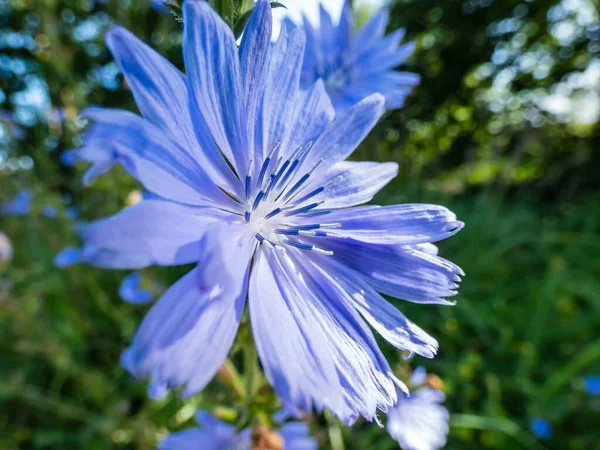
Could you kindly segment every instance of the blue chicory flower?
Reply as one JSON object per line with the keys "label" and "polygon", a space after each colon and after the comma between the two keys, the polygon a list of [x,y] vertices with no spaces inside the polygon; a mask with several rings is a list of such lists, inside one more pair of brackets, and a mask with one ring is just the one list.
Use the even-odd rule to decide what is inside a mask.
{"label": "blue chicory flower", "polygon": [[53,261],[54,265],[60,268],[64,268],[78,263],[82,262],[82,250],[75,247],[70,246],[63,249],[55,256]]}
{"label": "blue chicory flower", "polygon": [[44,205],[42,209],[42,215],[47,218],[52,219],[56,218],[57,214],[56,208],[50,205]]}
{"label": "blue chicory flower", "polygon": [[419,303],[453,304],[444,298],[455,295],[462,270],[439,256],[433,242],[452,236],[464,226],[447,208],[434,205],[361,206],[397,174],[397,164],[345,161],[384,113],[384,98],[377,94],[368,97],[334,119],[334,110],[321,80],[305,90],[300,90],[300,67],[306,42],[303,28],[285,25],[277,42],[271,46],[271,10],[268,0],[258,1],[238,48],[232,32],[206,2],[184,2],[183,52],[188,77],[126,30],[116,26],[106,39],[131,88],[143,118],[126,111],[93,107],[83,112],[90,121],[80,154],[101,148],[111,155],[154,196],[83,228],[83,260],[105,268],[138,269],[149,265],[199,264],[173,285],[151,309],[121,361],[137,378],[151,376],[150,394],[156,396],[183,385],[182,396],[194,395],[204,388],[225,360],[233,343],[247,299],[256,346],[265,372],[287,410],[294,412],[328,408],[347,424],[362,416],[373,421],[378,409],[386,410],[397,402],[396,386],[407,389],[394,375],[365,320],[398,349],[428,357],[434,357],[439,344],[383,298],[378,292]]}
{"label": "blue chicory flower", "polygon": [[10,240],[4,233],[0,231],[0,262],[5,262],[11,260],[13,255],[13,248]]}
{"label": "blue chicory flower", "polygon": [[319,79],[323,79],[336,111],[343,111],[374,93],[381,93],[386,98],[386,109],[399,108],[404,104],[405,98],[419,82],[421,78],[416,74],[394,70],[399,66],[411,55],[415,47],[413,43],[399,45],[405,34],[405,29],[398,29],[388,36],[384,36],[389,17],[387,10],[383,10],[370,19],[362,28],[355,33],[353,16],[348,0],[344,5],[339,24],[334,25],[331,16],[321,4],[320,9],[320,23],[318,28],[313,27],[305,17],[303,22],[306,33],[306,52],[304,57],[301,82],[303,86],[309,86]]}
{"label": "blue chicory flower", "polygon": [[33,198],[33,194],[28,190],[20,190],[13,199],[6,203],[0,206],[0,214],[5,215],[21,216],[29,214],[31,210],[31,202]]}
{"label": "blue chicory flower", "polygon": [[76,207],[67,207],[65,210],[65,217],[67,217],[69,219],[74,220],[78,218],[79,214],[79,212]]}
{"label": "blue chicory flower", "polygon": [[[238,433],[234,426],[221,421],[204,411],[199,411],[196,415],[196,419],[201,427],[182,431],[168,435],[160,443],[159,450],[221,450],[225,449],[238,450],[251,450],[251,429],[245,429]],[[285,450],[317,450],[317,445],[315,439],[309,436],[309,428],[307,424],[299,422],[290,422],[277,431],[284,442]]]}
{"label": "blue chicory flower", "polygon": [[588,394],[593,395],[595,396],[600,395],[600,377],[598,376],[586,376],[584,379],[584,388]]}
{"label": "blue chicory flower", "polygon": [[539,439],[543,439],[544,440],[549,439],[552,435],[552,427],[550,423],[545,419],[539,417],[532,419],[531,426],[531,430],[534,435]]}
{"label": "blue chicory flower", "polygon": [[139,287],[142,279],[140,274],[134,272],[124,278],[119,289],[119,296],[125,301],[129,303],[142,304],[152,301],[154,297],[152,293]]}
{"label": "blue chicory flower", "polygon": [[441,448],[445,445],[449,428],[449,414],[447,409],[440,404],[446,399],[443,392],[426,385],[426,373],[424,368],[420,367],[413,372],[409,385],[414,389],[409,397],[401,396],[399,401],[388,413],[387,429],[391,436],[398,441],[403,450],[436,450]]}

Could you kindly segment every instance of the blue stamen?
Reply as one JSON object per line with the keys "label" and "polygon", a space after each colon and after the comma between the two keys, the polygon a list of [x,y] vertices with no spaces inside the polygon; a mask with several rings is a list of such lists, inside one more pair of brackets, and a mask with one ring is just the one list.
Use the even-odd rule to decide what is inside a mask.
{"label": "blue stamen", "polygon": [[317,207],[322,203],[320,202],[316,202],[294,210],[287,212],[286,213],[287,216],[290,216],[299,214],[307,212]]}
{"label": "blue stamen", "polygon": [[248,211],[246,211],[245,214],[245,218],[246,222],[249,222],[250,221],[251,213]]}
{"label": "blue stamen", "polygon": [[245,192],[246,198],[247,200],[250,196],[251,184],[251,176],[249,175],[246,176],[245,187]]}
{"label": "blue stamen", "polygon": [[322,210],[312,211],[306,214],[305,213],[305,217],[312,217],[317,216],[324,215],[328,214],[332,212],[332,210],[328,209],[324,210]]}
{"label": "blue stamen", "polygon": [[281,208],[276,208],[265,216],[265,219],[268,219],[280,213],[281,212]]}
{"label": "blue stamen", "polygon": [[283,240],[284,243],[297,248],[305,250],[311,250],[313,249],[313,245],[307,244],[302,243],[288,240]]}
{"label": "blue stamen", "polygon": [[276,234],[289,235],[299,235],[299,230],[283,229],[276,229],[275,232]]}
{"label": "blue stamen", "polygon": [[323,225],[319,224],[311,224],[309,225],[295,225],[289,226],[289,229],[298,230],[312,230],[320,228]]}
{"label": "blue stamen", "polygon": [[291,161],[287,160],[280,169],[275,176],[275,178],[273,182],[273,186],[277,185],[276,184],[280,179],[284,172],[287,168],[289,166],[290,162]]}
{"label": "blue stamen", "polygon": [[297,159],[292,162],[292,163],[290,167],[283,177],[279,183],[278,188],[285,186],[287,181],[290,177],[295,171],[296,167],[299,165],[300,161],[301,160]]}
{"label": "blue stamen", "polygon": [[255,237],[261,244],[265,239],[260,233],[256,233],[255,236]]}
{"label": "blue stamen", "polygon": [[253,204],[252,210],[254,211],[257,208],[264,196],[265,195],[263,191],[260,191],[257,195],[257,196]]}
{"label": "blue stamen", "polygon": [[297,183],[284,195],[283,200],[284,201],[285,201],[290,198],[290,196],[306,182],[310,176],[310,173],[306,173],[308,174],[303,175]]}
{"label": "blue stamen", "polygon": [[317,195],[325,190],[325,187],[321,186],[308,194],[297,200],[293,203],[296,205],[300,204],[313,197]]}
{"label": "blue stamen", "polygon": [[270,157],[267,157],[264,162],[261,168],[258,179],[257,180],[257,186],[261,186],[265,174],[270,163],[271,159]]}

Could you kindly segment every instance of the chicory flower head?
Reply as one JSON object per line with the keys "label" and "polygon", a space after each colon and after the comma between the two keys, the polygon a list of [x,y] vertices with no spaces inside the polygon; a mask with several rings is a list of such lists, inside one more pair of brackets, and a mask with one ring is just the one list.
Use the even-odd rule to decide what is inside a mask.
{"label": "chicory flower head", "polygon": [[405,29],[396,30],[388,36],[384,36],[389,17],[387,10],[383,10],[370,19],[356,34],[352,12],[348,0],[344,5],[339,24],[334,25],[330,14],[320,5],[320,23],[318,28],[313,27],[307,19],[303,21],[307,39],[301,81],[304,86],[309,86],[318,79],[322,79],[335,107],[338,111],[347,109],[359,101],[374,93],[380,93],[385,97],[387,109],[399,108],[403,105],[406,97],[419,82],[421,78],[416,74],[394,70],[399,66],[411,55],[415,47],[413,43],[399,45],[405,34]]}
{"label": "chicory flower head", "polygon": [[[199,411],[196,415],[196,420],[202,426],[194,429],[186,430],[168,435],[162,440],[159,446],[159,450],[252,450],[251,429],[245,429],[238,433],[234,426],[223,422],[215,418],[207,412]],[[290,422],[277,431],[284,444],[285,450],[317,450],[316,441],[309,434],[309,429],[307,424],[300,422]]]}
{"label": "chicory flower head", "polygon": [[414,371],[409,383],[412,389],[410,397],[402,396],[397,404],[389,411],[387,426],[389,434],[399,442],[402,450],[439,450],[445,445],[449,428],[449,414],[447,409],[440,404],[446,399],[443,392],[426,385],[426,373],[424,368],[420,367]]}
{"label": "chicory flower head", "polygon": [[386,301],[378,292],[421,303],[452,304],[443,298],[454,295],[463,271],[453,264],[436,256],[434,242],[453,235],[464,225],[445,207],[430,205],[361,206],[397,174],[396,163],[344,162],[384,113],[384,99],[376,93],[336,117],[322,80],[302,91],[300,87],[300,63],[304,55],[305,36],[302,28],[285,25],[277,42],[271,46],[271,10],[268,0],[257,2],[238,49],[232,32],[206,2],[185,2],[183,9],[184,28],[183,49],[187,77],[129,32],[117,26],[108,33],[107,41],[131,88],[143,117],[121,110],[92,108],[83,113],[93,123],[88,127],[81,152],[104,149],[155,196],[84,228],[82,259],[99,267],[136,269],[148,266],[198,263],[197,267],[173,285],[151,309],[121,361],[137,377],[151,376],[150,395],[158,396],[183,385],[183,396],[192,396],[204,388],[225,361],[238,329],[246,298],[258,353],[267,376],[289,411],[328,408],[348,424],[361,415],[371,420],[397,402],[396,385],[407,389],[393,374],[364,319],[397,348],[428,357],[435,355],[438,343]]}
{"label": "chicory flower head", "polygon": [[536,417],[531,421],[530,428],[533,434],[539,439],[545,440],[552,438],[552,426],[549,421],[545,419],[540,417]]}
{"label": "chicory flower head", "polygon": [[600,395],[600,376],[589,375],[584,378],[584,382],[583,384],[585,389],[588,394],[596,396]]}
{"label": "chicory flower head", "polygon": [[8,215],[17,216],[28,215],[31,211],[31,204],[33,197],[32,191],[27,190],[22,190],[17,193],[13,199],[1,205],[0,206],[0,215]]}

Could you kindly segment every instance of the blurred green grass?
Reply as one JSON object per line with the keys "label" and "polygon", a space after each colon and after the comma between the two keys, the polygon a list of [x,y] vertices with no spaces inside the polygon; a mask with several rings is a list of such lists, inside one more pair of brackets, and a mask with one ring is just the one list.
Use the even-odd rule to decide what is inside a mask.
{"label": "blurred green grass", "polygon": [[[431,361],[418,358],[410,364],[422,364],[443,378],[453,421],[448,449],[593,449],[600,437],[597,424],[599,402],[581,391],[581,377],[600,368],[600,342],[596,339],[600,323],[600,262],[597,257],[600,249],[600,197],[591,195],[576,202],[546,204],[535,198],[515,198],[488,191],[473,196],[451,197],[397,182],[387,187],[378,199],[380,203],[435,202],[449,206],[467,225],[461,233],[441,245],[441,255],[461,265],[467,274],[453,308],[394,301],[401,310],[440,341],[440,355]],[[52,257],[64,246],[76,241],[71,221],[61,215],[53,221],[38,214],[39,204],[53,201],[52,195],[40,191],[32,216],[3,218],[2,226],[15,245],[15,258],[0,276],[0,424],[0,449],[69,449],[154,448],[158,434],[187,425],[195,407],[227,406],[231,399],[217,383],[187,405],[173,398],[158,402],[147,401],[143,384],[134,382],[118,365],[119,354],[130,340],[147,307],[124,304],[118,297],[118,286],[125,272],[99,270],[81,264],[64,270],[53,268]],[[394,449],[398,445],[373,423],[341,429],[348,449]],[[89,190],[84,200],[105,207],[87,211],[90,216],[102,215],[122,205],[128,188],[119,189],[111,203],[101,185],[99,190]],[[541,415],[553,423],[553,440],[540,444],[528,430],[530,418]],[[145,270],[144,274],[166,286],[178,278],[186,268]],[[385,355],[401,369],[401,354],[382,342]],[[114,185],[110,176],[99,182]]]}

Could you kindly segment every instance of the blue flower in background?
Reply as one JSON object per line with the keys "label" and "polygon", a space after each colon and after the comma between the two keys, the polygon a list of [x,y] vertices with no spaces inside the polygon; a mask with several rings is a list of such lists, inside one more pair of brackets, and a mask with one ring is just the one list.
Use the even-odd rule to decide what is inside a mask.
{"label": "blue flower in background", "polygon": [[125,301],[129,303],[143,304],[152,301],[154,297],[152,293],[146,290],[140,288],[141,276],[139,273],[131,273],[121,283],[119,291],[119,296]]}
{"label": "blue flower in background", "polygon": [[600,377],[598,376],[588,376],[584,378],[584,388],[588,394],[593,395],[600,395]]}
{"label": "blue flower in background", "polygon": [[373,17],[359,30],[355,33],[352,12],[348,2],[344,6],[339,24],[334,25],[328,12],[320,5],[320,24],[318,29],[314,28],[306,18],[303,21],[306,32],[306,52],[304,56],[301,81],[303,86],[310,86],[318,79],[322,79],[337,111],[345,110],[373,93],[380,93],[385,97],[387,109],[400,108],[404,103],[405,98],[419,82],[421,78],[416,74],[394,70],[411,55],[415,47],[413,43],[399,45],[405,34],[405,29],[398,29],[388,36],[384,36],[389,17],[385,9]]}
{"label": "blue flower in background", "polygon": [[30,213],[31,209],[31,202],[33,198],[33,194],[28,190],[22,190],[10,201],[0,206],[0,214],[7,215],[12,215],[17,216],[26,215]]}
{"label": "blue flower in background", "polygon": [[52,219],[56,218],[57,217],[57,213],[56,208],[50,205],[45,205],[42,209],[42,215],[47,218]]}
{"label": "blue flower in background", "polygon": [[406,391],[385,360],[366,321],[397,349],[433,358],[438,343],[383,298],[378,292],[419,303],[453,304],[444,298],[455,295],[462,270],[439,256],[433,242],[452,236],[464,226],[447,208],[434,205],[361,206],[396,175],[397,164],[345,161],[384,113],[384,99],[376,93],[336,117],[322,80],[301,91],[300,68],[306,40],[302,27],[284,26],[277,42],[271,46],[271,10],[268,0],[259,0],[238,49],[232,32],[206,2],[184,2],[184,57],[188,78],[129,32],[117,26],[108,33],[107,41],[131,88],[143,118],[122,110],[90,108],[83,113],[90,121],[80,152],[104,148],[154,196],[82,229],[82,259],[101,268],[138,269],[149,265],[199,264],[173,285],[151,309],[121,361],[137,378],[151,377],[150,394],[157,396],[183,385],[182,396],[194,395],[204,388],[225,360],[234,340],[247,298],[254,337],[263,368],[287,410],[294,412],[328,408],[347,424],[362,416],[373,421],[378,409],[386,410],[397,402],[397,386]]}
{"label": "blue flower in background", "polygon": [[55,266],[62,268],[66,267],[82,262],[82,250],[75,247],[66,247],[57,254],[54,258],[53,262]]}
{"label": "blue flower in background", "polygon": [[67,207],[65,210],[65,216],[69,219],[74,220],[78,218],[79,214],[77,208],[73,207]]}
{"label": "blue flower in background", "polygon": [[449,414],[447,409],[440,404],[445,400],[445,393],[426,385],[426,373],[424,368],[420,367],[414,371],[409,384],[412,390],[410,397],[401,396],[399,401],[388,413],[387,429],[391,436],[398,441],[403,450],[436,450],[441,448],[445,445],[449,428]]}
{"label": "blue flower in background", "polygon": [[[159,446],[159,450],[222,450],[226,449],[237,450],[251,450],[251,429],[245,429],[238,433],[235,426],[222,422],[206,412],[200,410],[196,415],[196,420],[202,426],[198,428],[182,431],[168,435],[162,440]],[[309,436],[309,429],[307,424],[298,422],[292,422],[285,425],[277,432],[284,442],[285,450],[317,450],[317,445],[315,439]]]}
{"label": "blue flower in background", "polygon": [[552,434],[552,428],[550,423],[546,420],[538,417],[533,419],[531,423],[531,431],[537,438],[545,440],[550,438]]}

